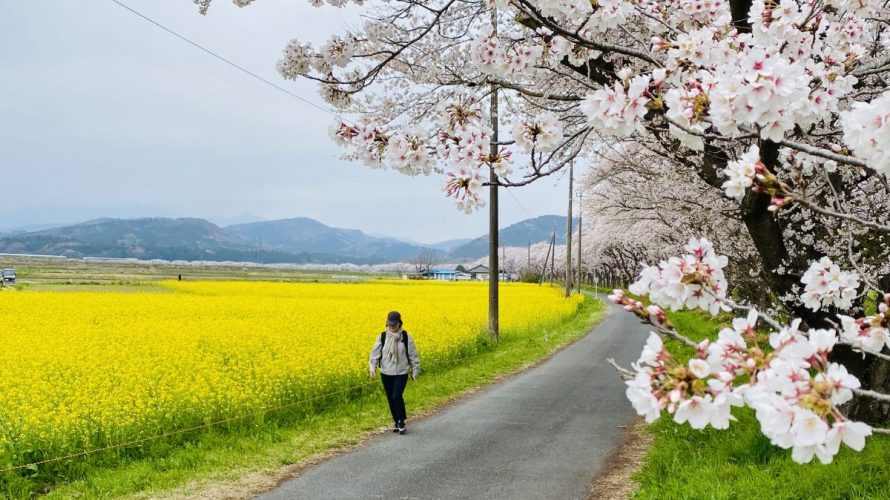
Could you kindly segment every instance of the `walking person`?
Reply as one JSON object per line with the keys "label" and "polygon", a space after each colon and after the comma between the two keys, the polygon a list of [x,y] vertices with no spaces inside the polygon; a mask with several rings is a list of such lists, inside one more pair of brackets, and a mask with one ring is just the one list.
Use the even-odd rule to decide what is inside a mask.
{"label": "walking person", "polygon": [[403,435],[406,431],[406,411],[403,396],[408,380],[410,367],[411,377],[414,381],[419,374],[420,360],[413,338],[408,332],[402,329],[402,320],[399,312],[393,311],[387,315],[386,329],[377,339],[370,353],[369,366],[369,377],[374,377],[379,366],[382,381],[394,424],[393,431]]}

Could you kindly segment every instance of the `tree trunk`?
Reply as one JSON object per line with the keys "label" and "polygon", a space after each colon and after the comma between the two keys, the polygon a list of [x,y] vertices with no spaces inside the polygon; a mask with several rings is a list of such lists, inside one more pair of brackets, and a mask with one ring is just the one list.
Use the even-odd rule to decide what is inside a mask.
{"label": "tree trunk", "polygon": [[[776,271],[789,257],[780,226],[773,212],[769,212],[770,199],[768,195],[748,191],[742,203],[742,219],[749,232],[763,264],[764,277],[772,291],[780,296],[792,293],[793,286],[799,283],[800,275],[788,273],[780,275]],[[872,356],[865,357],[844,346],[838,346],[832,353],[831,359],[846,366],[850,373],[858,377],[864,388],[890,394],[890,363]],[[850,418],[873,424],[887,422],[890,418],[890,404],[876,401],[870,398],[856,397],[846,405],[845,411]],[[785,304],[795,317],[801,318],[808,328],[826,328],[831,327],[827,320],[831,319],[828,314],[820,311],[814,312],[802,305],[798,299]],[[761,145],[761,161],[773,172],[778,164],[778,145],[770,141],[764,141]]]}

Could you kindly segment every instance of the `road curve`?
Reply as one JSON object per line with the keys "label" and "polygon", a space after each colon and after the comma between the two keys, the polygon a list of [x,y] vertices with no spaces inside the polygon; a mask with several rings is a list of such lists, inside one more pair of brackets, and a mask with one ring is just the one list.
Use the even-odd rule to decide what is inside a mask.
{"label": "road curve", "polygon": [[623,427],[633,422],[633,412],[624,395],[624,384],[604,359],[612,357],[625,366],[637,358],[648,331],[634,316],[611,304],[608,316],[589,334],[540,365],[487,388],[423,420],[410,424],[406,436],[389,433],[374,437],[365,446],[302,471],[299,476],[282,482],[276,489],[258,497],[267,500],[296,499],[585,499],[590,482],[623,438]]}

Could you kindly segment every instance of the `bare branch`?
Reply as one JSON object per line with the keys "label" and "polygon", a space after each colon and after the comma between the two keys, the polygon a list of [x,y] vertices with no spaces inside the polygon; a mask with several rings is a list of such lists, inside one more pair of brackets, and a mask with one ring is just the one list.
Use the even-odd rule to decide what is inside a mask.
{"label": "bare branch", "polygon": [[617,371],[620,377],[624,380],[630,380],[634,379],[636,375],[633,371],[624,368],[617,364],[613,358],[607,358],[606,361],[608,363]]}
{"label": "bare branch", "polygon": [[873,229],[890,234],[890,226],[885,225],[872,221],[865,220],[859,217],[850,214],[834,211],[821,206],[807,198],[792,192],[791,195],[796,202],[822,215],[828,216],[845,220]]}
{"label": "bare branch", "polygon": [[777,144],[815,156],[841,163],[857,166],[865,168],[869,168],[865,162],[857,158],[851,156],[841,155],[819,148],[791,141],[783,140],[779,140]]}
{"label": "bare branch", "polygon": [[885,394],[870,390],[866,389],[853,389],[853,393],[858,396],[867,397],[878,400],[884,402],[890,402],[890,395]]}

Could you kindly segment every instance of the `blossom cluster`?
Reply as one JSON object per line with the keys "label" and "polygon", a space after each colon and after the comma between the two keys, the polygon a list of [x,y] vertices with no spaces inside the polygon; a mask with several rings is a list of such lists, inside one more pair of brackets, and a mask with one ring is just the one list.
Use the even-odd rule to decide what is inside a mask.
{"label": "blossom cluster", "polygon": [[480,196],[483,183],[480,171],[466,168],[457,168],[447,174],[447,178],[445,182],[444,187],[447,196],[452,197],[456,199],[456,207],[461,211],[465,213],[471,213],[475,210],[485,206],[485,202]]}
{"label": "blossom cluster", "polygon": [[850,147],[856,155],[864,159],[868,165],[885,175],[890,176],[890,92],[886,92],[869,103],[858,102],[854,103],[851,110],[841,113],[844,133],[844,140]]}
{"label": "blossom cluster", "polygon": [[681,257],[673,257],[654,266],[644,267],[638,280],[629,286],[629,290],[636,295],[648,295],[653,303],[675,310],[687,308],[698,308],[715,314],[724,307],[720,300],[726,296],[727,284],[723,270],[728,262],[727,256],[717,255],[711,243],[706,239],[691,239],[683,249],[689,253]]}
{"label": "blossom cluster", "polygon": [[[749,19],[753,26],[753,33],[740,33],[733,28],[728,2],[712,1],[639,2],[653,33],[653,51],[665,55],[664,66],[653,71],[667,72],[666,86],[652,97],[662,95],[670,132],[686,146],[697,151],[703,148],[702,134],[710,127],[729,137],[757,131],[761,138],[779,141],[796,126],[809,126],[837,112],[840,101],[849,95],[858,80],[847,69],[862,56],[871,31],[860,14],[822,12],[817,16],[811,15],[814,7],[810,3],[787,0],[775,2],[753,1]],[[887,122],[885,105],[877,98],[873,104],[858,103],[845,125],[853,136],[845,140],[877,169],[883,168],[887,157],[878,138],[887,133],[880,125]],[[590,92],[582,109],[591,125],[606,133],[624,137],[639,130],[637,114],[620,112],[625,88],[612,86]]]}
{"label": "blossom cluster", "polygon": [[[727,196],[737,199],[743,199],[747,188],[752,187],[752,191],[764,193],[770,196],[769,211],[777,211],[793,200],[795,196],[790,187],[766,167],[761,160],[759,146],[753,145],[736,160],[728,162],[723,174],[729,178],[722,186]],[[821,164],[827,171],[832,168],[833,162],[820,162],[810,155],[785,150],[785,154],[780,159],[783,165],[794,165],[812,170],[816,164]]]}
{"label": "blossom cluster", "polygon": [[[651,333],[634,368],[634,378],[627,382],[626,394],[636,412],[652,423],[665,410],[676,422],[700,429],[709,426],[725,429],[732,419],[731,407],[745,405],[753,408],[762,432],[775,445],[792,451],[792,460],[805,464],[817,458],[823,463],[830,463],[843,444],[859,452],[873,431],[867,424],[847,419],[838,407],[851,400],[861,382],[843,366],[829,360],[829,353],[842,341],[871,352],[879,352],[890,340],[890,293],[883,296],[876,314],[861,318],[838,315],[842,325],[840,335],[833,329],[800,330],[801,320],[796,318],[787,325],[768,333],[766,345],[762,345],[764,333],[758,331],[759,312],[751,307],[746,317],[734,319],[730,328],[722,328],[713,342],[707,338],[696,345],[695,355],[685,364],[675,361],[656,333]],[[678,300],[690,282],[708,288],[712,282],[662,263],[661,268],[645,267],[637,282],[631,285],[631,292],[648,296],[654,304],[644,308],[643,303],[616,289],[610,298],[669,336],[682,338],[672,327],[660,305],[694,307]],[[855,273],[844,273],[826,257],[813,264],[802,280],[816,308],[831,305],[849,308],[850,294],[859,286]],[[686,249],[694,254],[669,260],[673,262],[693,262],[704,258],[717,259],[706,240],[692,241]],[[708,295],[716,297],[717,293],[708,290]]]}
{"label": "blossom cluster", "polygon": [[855,319],[845,315],[837,315],[841,321],[841,336],[842,340],[866,351],[873,352],[880,352],[885,346],[890,347],[890,294],[885,294],[883,300],[879,303],[875,314]]}
{"label": "blossom cluster", "polygon": [[672,135],[680,140],[681,144],[690,149],[698,151],[704,149],[704,142],[701,136],[686,131],[688,130],[702,134],[709,125],[703,120],[709,97],[704,89],[698,82],[686,85],[672,88],[665,93],[664,100],[667,109],[664,116],[670,121],[669,131]]}
{"label": "blossom cluster", "polygon": [[688,422],[693,429],[701,429],[709,425],[718,429],[726,429],[733,418],[731,414],[731,406],[741,406],[741,398],[736,395],[717,379],[709,378],[710,372],[707,362],[699,358],[690,359],[686,365],[677,363],[664,347],[661,338],[653,332],[649,336],[640,358],[634,365],[636,372],[635,378],[627,382],[626,394],[637,412],[650,423],[658,419],[662,410],[672,414],[675,421],[680,424]]}
{"label": "blossom cluster", "polygon": [[486,73],[499,76],[521,74],[534,64],[543,54],[543,48],[539,46],[516,46],[506,49],[502,47],[499,38],[486,36],[478,39],[470,47],[471,60],[478,68]]}
{"label": "blossom cluster", "polygon": [[531,120],[520,120],[516,122],[513,131],[513,137],[517,145],[523,152],[530,153],[533,151],[546,152],[553,151],[562,142],[563,127],[557,115],[553,113],[549,113],[545,112]]}
{"label": "blossom cluster", "polygon": [[755,144],[737,160],[729,162],[724,170],[724,174],[729,178],[722,186],[728,196],[734,198],[740,199],[744,196],[746,189],[752,186],[758,167],[762,167],[760,159],[759,147]]}
{"label": "blossom cluster", "polygon": [[[489,167],[498,176],[508,175],[512,152],[504,148],[491,149],[492,130],[484,121],[477,101],[470,97],[460,95],[442,103],[437,113],[438,134],[433,138],[422,128],[397,128],[389,133],[374,124],[350,124],[339,119],[331,129],[331,135],[338,144],[350,147],[353,153],[346,156],[377,168],[389,167],[407,175],[428,175],[437,169],[436,160],[441,160],[452,166],[443,185],[446,195],[455,199],[457,209],[469,213],[485,205],[481,195],[483,183],[482,168]],[[544,150],[550,150],[561,137],[561,125],[555,116],[544,115],[540,120],[526,125],[519,131],[525,136],[517,142],[534,143]]]}
{"label": "blossom cluster", "polygon": [[343,37],[334,34],[318,51],[314,50],[311,43],[303,44],[297,39],[293,39],[285,46],[282,55],[277,64],[277,70],[284,78],[293,80],[300,76],[308,74],[312,69],[322,74],[330,74],[335,67],[344,68],[348,66],[355,53],[358,42],[354,36],[350,35]]}
{"label": "blossom cluster", "polygon": [[581,110],[587,118],[588,125],[605,134],[623,137],[631,135],[635,131],[644,131],[642,119],[646,113],[646,105],[649,101],[648,87],[651,79],[649,76],[635,76],[627,86],[622,82],[615,82],[611,88],[605,88],[589,93],[581,105]]}
{"label": "blossom cluster", "polygon": [[563,57],[568,56],[574,48],[565,38],[554,34],[545,28],[538,28],[531,37],[516,40],[489,35],[477,38],[469,44],[470,59],[479,70],[487,74],[500,77],[522,77],[534,76],[537,69],[549,67],[559,63]]}
{"label": "blossom cluster", "polygon": [[859,285],[859,277],[857,273],[844,271],[828,257],[823,257],[818,262],[813,262],[800,280],[806,286],[801,300],[805,306],[815,311],[831,304],[840,309],[850,309],[853,300],[856,296]]}
{"label": "blossom cluster", "polygon": [[383,161],[387,156],[386,148],[390,140],[389,136],[375,124],[350,124],[343,121],[338,121],[330,128],[330,134],[336,143],[343,145],[350,145],[353,149],[352,157],[374,168],[382,168],[384,165]]}

